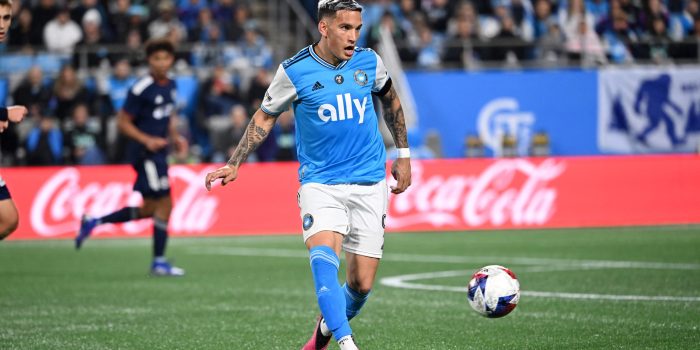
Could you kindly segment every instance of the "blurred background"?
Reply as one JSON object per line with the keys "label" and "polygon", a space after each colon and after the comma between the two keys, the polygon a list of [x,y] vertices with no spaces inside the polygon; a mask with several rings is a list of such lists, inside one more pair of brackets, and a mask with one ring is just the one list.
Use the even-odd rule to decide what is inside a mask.
{"label": "blurred background", "polygon": [[[697,152],[700,127],[700,74],[698,63],[700,35],[700,8],[698,0],[364,0],[363,27],[358,46],[371,47],[380,52],[398,85],[405,106],[414,158],[442,158]],[[16,0],[9,40],[0,47],[0,105],[23,104],[31,111],[27,121],[13,126],[1,136],[2,166],[85,164],[115,164],[124,162],[123,141],[116,128],[115,118],[134,79],[146,73],[143,46],[148,39],[167,37],[177,45],[177,60],[173,72],[177,82],[181,128],[193,146],[189,155],[172,160],[181,163],[224,162],[241,136],[248,119],[259,103],[279,63],[317,38],[315,0],[161,0],[157,1],[43,0]],[[272,136],[249,161],[258,162],[294,160],[294,123],[289,111],[282,116]],[[387,148],[393,143],[386,132]]]}

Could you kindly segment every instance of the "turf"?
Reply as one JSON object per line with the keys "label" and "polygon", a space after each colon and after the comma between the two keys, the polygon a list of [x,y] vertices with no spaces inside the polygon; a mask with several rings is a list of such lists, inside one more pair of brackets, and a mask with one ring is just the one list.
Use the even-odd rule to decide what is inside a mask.
{"label": "turf", "polygon": [[[696,226],[646,228],[500,231],[386,234],[386,252],[371,299],[358,318],[351,322],[361,349],[690,349],[700,345],[700,229]],[[299,236],[172,239],[169,253],[187,272],[187,276],[173,279],[148,277],[150,240],[91,240],[77,253],[69,241],[20,242],[12,241],[0,243],[0,349],[298,349],[310,335],[317,312],[306,253]],[[488,319],[479,316],[469,308],[463,289],[472,271],[486,264],[503,264],[515,270],[524,292],[517,310],[503,319]],[[418,285],[411,289],[399,288],[378,282],[409,274],[427,274],[418,280],[402,281]],[[444,278],[429,274],[443,271],[455,271]]]}

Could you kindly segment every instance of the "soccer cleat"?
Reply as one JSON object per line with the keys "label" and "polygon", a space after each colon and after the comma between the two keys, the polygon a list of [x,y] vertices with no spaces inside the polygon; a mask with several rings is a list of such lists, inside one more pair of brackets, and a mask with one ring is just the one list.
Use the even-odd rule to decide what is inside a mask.
{"label": "soccer cleat", "polygon": [[185,275],[184,269],[173,266],[167,262],[156,262],[154,261],[151,266],[151,270],[150,272],[152,276],[172,276],[176,277]]}
{"label": "soccer cleat", "polygon": [[354,341],[354,337],[353,335],[349,335],[344,337],[338,342],[339,348],[341,350],[359,350]]}
{"label": "soccer cleat", "polygon": [[76,249],[80,249],[84,240],[88,238],[91,233],[97,225],[97,219],[89,217],[84,215],[81,220],[80,228],[79,229],[78,234],[75,239],[75,245]]}
{"label": "soccer cleat", "polygon": [[314,332],[311,337],[307,342],[302,348],[302,350],[325,350],[327,349],[331,339],[332,335],[324,336],[321,331],[321,323],[323,319],[320,315],[317,320],[316,326]]}

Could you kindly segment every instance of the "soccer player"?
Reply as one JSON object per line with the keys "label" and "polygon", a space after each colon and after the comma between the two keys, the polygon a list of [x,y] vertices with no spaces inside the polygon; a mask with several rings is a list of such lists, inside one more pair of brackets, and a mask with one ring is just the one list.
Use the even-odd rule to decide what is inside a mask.
{"label": "soccer player", "polygon": [[[2,240],[16,230],[19,220],[18,212],[5,182],[0,175],[0,240]],[[9,122],[19,123],[27,113],[26,107],[22,106],[10,106],[8,107],[0,107],[0,134],[9,127]],[[12,19],[12,0],[0,0],[0,42],[4,42],[7,38]]]}
{"label": "soccer player", "polygon": [[160,276],[184,276],[184,270],[172,265],[164,258],[168,235],[167,228],[172,206],[169,183],[167,158],[168,150],[168,136],[178,151],[186,150],[188,141],[177,132],[177,117],[175,109],[176,91],[175,82],[169,78],[168,72],[173,64],[175,51],[172,42],[165,40],[156,40],[148,43],[145,48],[150,74],[137,81],[128,92],[127,98],[118,115],[118,128],[129,140],[127,151],[131,163],[137,173],[134,190],[140,192],[143,198],[143,204],[139,207],[126,207],[100,218],[83,217],[75,243],[78,250],[97,225],[108,223],[118,223],[147,218],[153,218],[153,260],[150,274]]}
{"label": "soccer player", "polygon": [[[318,42],[303,49],[280,65],[260,107],[253,116],[242,139],[227,164],[206,175],[205,184],[210,191],[212,182],[220,178],[223,186],[235,180],[242,162],[268,136],[278,116],[292,105],[296,123],[296,143],[300,165],[298,174],[301,185],[298,195],[304,242],[310,253],[310,264],[318,303],[321,313],[312,336],[302,349],[327,349],[331,334],[338,342],[340,349],[357,349],[349,322],[360,310],[369,296],[383,250],[384,221],[388,202],[388,192],[385,176],[386,153],[378,127],[378,118],[374,111],[372,96],[378,96],[382,102],[384,119],[398,148],[398,157],[392,166],[392,174],[397,181],[390,192],[401,193],[412,183],[406,127],[401,103],[380,57],[373,50],[355,47],[362,25],[361,6],[354,0],[321,0],[318,5],[318,27],[321,37]],[[346,283],[340,286],[338,279],[340,249],[346,251]]]}

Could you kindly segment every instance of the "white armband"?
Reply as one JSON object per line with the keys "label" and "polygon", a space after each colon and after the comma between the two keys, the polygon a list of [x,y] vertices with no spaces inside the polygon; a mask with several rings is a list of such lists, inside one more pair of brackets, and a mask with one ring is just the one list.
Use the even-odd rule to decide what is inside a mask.
{"label": "white armband", "polygon": [[408,148],[397,148],[397,158],[410,158],[410,149]]}

